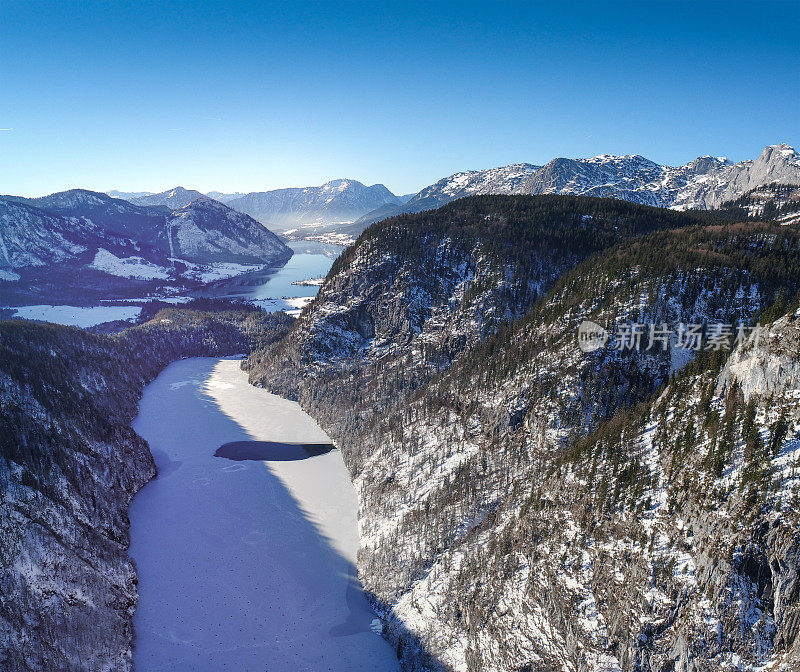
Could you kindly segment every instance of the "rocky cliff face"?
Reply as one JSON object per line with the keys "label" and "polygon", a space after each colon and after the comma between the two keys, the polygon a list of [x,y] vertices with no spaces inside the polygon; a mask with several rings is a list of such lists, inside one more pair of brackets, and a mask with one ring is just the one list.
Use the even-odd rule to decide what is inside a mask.
{"label": "rocky cliff face", "polygon": [[722,386],[738,385],[747,400],[756,397],[767,398],[771,396],[782,398],[790,397],[800,394],[800,360],[797,355],[800,351],[800,324],[788,318],[783,318],[768,327],[761,330],[734,352],[727,362],[720,381]]}
{"label": "rocky cliff face", "polygon": [[[525,243],[511,226],[520,211],[508,212],[503,231],[477,225],[471,238],[457,227],[425,229],[424,219],[403,221],[405,228],[438,236],[426,241],[427,263],[379,226],[369,232],[332,270],[317,299],[282,343],[250,357],[252,380],[296,397],[330,432],[344,453],[360,495],[361,574],[408,669],[497,670],[735,670],[795,664],[797,652],[797,537],[795,457],[799,417],[791,392],[797,348],[789,329],[776,322],[774,344],[763,351],[742,340],[726,369],[724,352],[709,351],[699,358],[671,338],[665,350],[617,351],[617,327],[631,323],[750,323],[782,290],[794,295],[800,247],[796,231],[775,225],[686,226],[637,236],[634,228],[609,241],[606,250],[559,265],[531,264],[550,273],[538,292],[522,299],[522,284],[504,283],[520,265],[507,246],[499,256],[484,254],[490,240],[514,240],[524,255]],[[613,333],[607,346],[587,355],[577,349],[577,325],[589,318]],[[473,263],[439,294],[427,288],[471,258]],[[469,318],[472,304],[511,319],[477,324]],[[472,245],[461,258],[448,256],[468,239]],[[443,210],[436,217],[455,223],[455,212]],[[479,220],[492,222],[485,202]]]}
{"label": "rocky cliff face", "polygon": [[733,165],[728,171],[723,171],[726,184],[723,190],[715,190],[709,204],[714,205],[730,200],[759,186],[772,183],[800,185],[800,158],[794,148],[785,143],[766,147],[755,161],[746,161]]}
{"label": "rocky cliff face", "polygon": [[256,312],[211,314],[176,310],[159,313],[153,322],[115,337],[94,335],[72,328],[15,321],[0,322],[0,576],[0,668],[7,672],[98,671],[131,671],[132,617],[137,601],[135,568],[126,552],[129,543],[127,507],[132,497],[156,472],[148,446],[130,427],[142,389],[168,362],[183,355],[213,355],[247,351],[255,344],[284,333],[289,318]]}

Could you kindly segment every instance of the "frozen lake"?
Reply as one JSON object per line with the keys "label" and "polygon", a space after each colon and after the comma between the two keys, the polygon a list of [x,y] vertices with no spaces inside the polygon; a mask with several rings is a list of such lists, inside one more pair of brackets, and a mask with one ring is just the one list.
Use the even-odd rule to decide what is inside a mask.
{"label": "frozen lake", "polygon": [[[354,565],[358,546],[356,497],[339,451],[324,449],[330,439],[298,405],[249,385],[238,360],[197,358],[172,363],[145,391],[133,428],[150,443],[160,475],[142,489],[131,505],[131,553],[138,566],[140,599],[134,619],[136,634],[134,661],[137,672],[172,670],[254,672],[344,672],[398,670],[393,649],[374,630],[376,623],[358,582]],[[221,448],[231,443],[234,459],[213,456]],[[254,461],[277,447],[282,451],[273,461]]]}
{"label": "frozen lake", "polygon": [[141,306],[88,306],[82,307],[63,305],[33,305],[15,308],[12,317],[22,319],[42,321],[84,328],[115,320],[131,320],[137,317],[141,311]]}

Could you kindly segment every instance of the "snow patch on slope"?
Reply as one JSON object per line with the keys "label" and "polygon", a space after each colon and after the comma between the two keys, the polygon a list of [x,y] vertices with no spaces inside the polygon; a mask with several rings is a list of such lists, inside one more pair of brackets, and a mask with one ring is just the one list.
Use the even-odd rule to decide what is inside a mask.
{"label": "snow patch on slope", "polygon": [[70,326],[85,328],[117,320],[134,320],[142,310],[140,306],[103,306],[81,307],[61,305],[34,305],[29,306],[17,307],[12,317],[16,319],[22,319],[48,322]]}
{"label": "snow patch on slope", "polygon": [[92,268],[119,277],[148,280],[169,278],[169,271],[165,268],[152,263],[142,257],[136,256],[120,258],[105,249],[99,248],[90,266]]}

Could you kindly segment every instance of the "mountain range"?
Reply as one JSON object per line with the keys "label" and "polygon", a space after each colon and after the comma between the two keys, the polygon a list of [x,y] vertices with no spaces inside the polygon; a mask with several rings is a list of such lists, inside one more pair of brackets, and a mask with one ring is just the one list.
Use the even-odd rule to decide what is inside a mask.
{"label": "mountain range", "polygon": [[[16,320],[0,323],[0,425],[6,456],[0,463],[0,559],[0,606],[0,657],[8,670],[95,669],[131,670],[137,575],[127,552],[130,499],[157,471],[146,446],[130,427],[143,387],[166,363],[180,357],[243,353],[251,382],[299,403],[333,439],[350,471],[359,501],[358,579],[376,611],[375,629],[391,642],[402,670],[418,672],[701,672],[800,670],[800,231],[782,219],[797,208],[797,188],[779,184],[781,176],[766,170],[764,184],[713,211],[656,208],[613,198],[549,194],[467,196],[432,210],[382,220],[341,253],[313,300],[296,319],[221,302],[206,312],[177,307],[151,314],[152,321],[110,336]],[[225,250],[245,255],[253,221],[206,197],[163,216],[164,206],[123,206],[88,192],[54,196],[46,205],[72,214],[48,213],[25,201],[2,199],[3,215],[19,220],[4,240],[6,259],[35,249],[38,234],[58,232],[57,259],[85,254],[94,267],[114,263],[91,241],[136,246],[125,259],[146,253],[213,258],[218,232],[226,231]],[[104,219],[115,207],[134,217],[153,214],[147,245],[124,237]],[[632,325],[666,325],[666,339],[654,347],[625,348],[621,336]],[[610,339],[591,353],[579,348],[581,327],[587,323],[606,329]],[[681,338],[679,324],[705,328],[696,349]],[[713,327],[729,327],[728,347],[709,347]],[[77,216],[83,198],[97,221]],[[7,243],[27,234],[27,247]]]}
{"label": "mountain range", "polygon": [[[273,233],[250,217],[209,198],[175,190],[159,198],[151,198],[153,204],[138,205],[97,192],[76,189],[35,199],[12,196],[0,196],[0,300],[6,303],[21,296],[52,297],[64,291],[78,293],[101,287],[107,294],[114,287],[120,290],[166,281],[192,284],[205,267],[219,263],[267,266],[283,265],[292,254],[292,250]],[[170,205],[185,202],[174,210]]]}
{"label": "mountain range", "polygon": [[357,234],[371,223],[397,214],[435,209],[453,200],[471,195],[494,194],[564,194],[611,197],[642,204],[681,210],[714,208],[754,188],[771,182],[800,184],[800,158],[795,150],[787,144],[767,146],[756,159],[734,163],[723,157],[703,156],[679,167],[663,166],[638,155],[619,156],[602,155],[584,159],[557,158],[542,166],[522,163],[493,169],[461,172],[442,179],[423,189],[404,204],[393,209],[381,208],[358,219],[346,232]]}
{"label": "mountain range", "polygon": [[366,213],[389,204],[400,207],[402,201],[382,184],[367,186],[355,180],[347,179],[337,179],[316,187],[291,188],[262,192],[255,192],[229,201],[228,206],[247,214],[277,231],[288,232],[294,229],[301,229],[307,234],[322,232],[338,225],[351,223]]}
{"label": "mountain range", "polygon": [[[636,203],[681,210],[727,207],[751,193],[744,216],[763,216],[766,198],[775,202],[766,209],[776,208],[793,222],[796,199],[779,190],[782,185],[800,185],[800,158],[792,146],[781,144],[766,147],[756,159],[734,163],[722,157],[701,157],[680,167],[661,166],[638,155],[622,156],[603,155],[585,159],[555,159],[543,166],[525,163],[479,171],[460,172],[442,179],[411,196],[396,196],[380,183],[370,186],[348,179],[334,180],[318,187],[291,188],[245,194],[214,194],[227,200],[226,204],[180,186],[160,193],[118,192],[128,200],[82,189],[74,189],[39,198],[0,196],[0,288],[6,301],[22,286],[41,287],[49,294],[68,284],[77,290],[87,272],[104,274],[124,283],[187,280],[204,272],[194,266],[221,263],[276,265],[284,263],[292,252],[270,229],[290,238],[304,238],[349,244],[371,223],[400,214],[436,209],[451,201],[471,195],[520,195],[565,194],[611,197]],[[10,286],[24,275],[28,279],[14,287]]]}
{"label": "mountain range", "polygon": [[[415,195],[396,196],[382,184],[367,186],[356,180],[348,179],[336,179],[319,186],[289,188],[247,193],[225,193],[216,191],[208,192],[207,196],[252,217],[272,230],[283,234],[290,238],[307,238],[336,232],[368,213],[376,213],[384,209],[388,212],[392,212]],[[203,195],[199,191],[177,187],[160,193],[110,191],[106,193],[143,206],[165,206],[171,209],[182,207]]]}
{"label": "mountain range", "polygon": [[[341,241],[351,241],[372,223],[400,214],[435,209],[453,200],[473,195],[518,195],[563,194],[611,197],[641,204],[682,210],[715,208],[742,195],[755,188],[769,183],[800,184],[800,157],[789,144],[767,146],[756,159],[734,163],[723,157],[704,156],[678,167],[660,165],[639,155],[603,155],[580,159],[556,158],[544,165],[522,163],[482,170],[462,171],[441,179],[414,194],[396,196],[382,184],[367,186],[353,179],[336,179],[317,187],[287,188],[246,194],[209,192],[208,196],[252,217],[271,229],[292,238],[336,239],[330,234],[338,234]],[[162,205],[172,208],[181,207],[201,196],[200,192],[178,187],[161,193],[130,192],[127,198],[136,205]],[[125,196],[123,192],[108,192]]]}

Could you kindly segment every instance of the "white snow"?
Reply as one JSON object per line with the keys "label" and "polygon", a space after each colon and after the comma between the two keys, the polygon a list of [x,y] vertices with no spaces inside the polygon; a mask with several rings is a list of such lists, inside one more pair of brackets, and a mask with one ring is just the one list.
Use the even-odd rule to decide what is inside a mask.
{"label": "white snow", "polygon": [[221,280],[232,278],[243,274],[261,270],[269,267],[265,265],[249,265],[232,262],[219,262],[208,264],[199,264],[176,258],[172,261],[177,261],[186,265],[188,269],[181,275],[199,281],[205,284]]}
{"label": "white snow", "polygon": [[314,297],[285,297],[277,299],[273,298],[261,299],[253,299],[250,302],[260,307],[267,312],[274,312],[283,311],[292,316],[298,316],[306,305],[312,301]]}
{"label": "white snow", "polygon": [[2,251],[4,259],[9,266],[12,262],[11,257],[2,236],[0,236],[0,251]]}
{"label": "white snow", "polygon": [[312,278],[310,279],[294,281],[290,284],[298,286],[315,286],[320,287],[324,284],[325,278]]}
{"label": "white snow", "polygon": [[15,312],[12,316],[14,318],[50,322],[60,324],[85,328],[116,320],[131,320],[136,318],[141,311],[141,306],[100,306],[80,307],[64,305],[33,305],[14,308]]}
{"label": "white snow", "polygon": [[392,648],[376,633],[380,631],[356,578],[355,561],[358,545],[356,496],[338,450],[299,461],[272,462],[232,461],[213,456],[219,445],[233,441],[330,442],[324,433],[297,405],[249,385],[236,359],[188,359],[172,364],[146,389],[134,427],[149,442],[161,474],[138,494],[131,507],[131,553],[138,566],[140,598],[134,621],[137,637],[133,663],[142,672],[171,669],[216,672],[223,669],[286,672],[301,670],[369,671],[398,670]]}
{"label": "white snow", "polygon": [[[345,233],[333,232],[329,233],[306,235],[304,240],[308,240],[333,245],[339,245],[345,247],[354,244],[356,239],[351,235]],[[286,235],[289,235],[287,231]]]}
{"label": "white snow", "polygon": [[0,281],[15,281],[20,280],[21,276],[15,272],[11,270],[5,269],[0,269]]}
{"label": "white snow", "polygon": [[153,279],[169,279],[169,271],[165,268],[152,263],[141,257],[136,256],[121,258],[116,256],[107,250],[99,248],[90,267],[118,277],[152,280]]}

